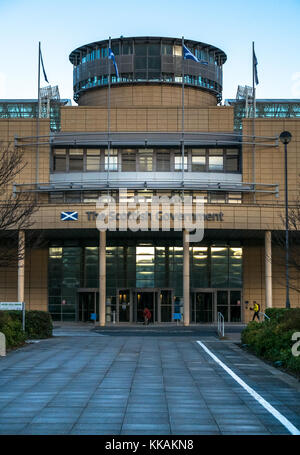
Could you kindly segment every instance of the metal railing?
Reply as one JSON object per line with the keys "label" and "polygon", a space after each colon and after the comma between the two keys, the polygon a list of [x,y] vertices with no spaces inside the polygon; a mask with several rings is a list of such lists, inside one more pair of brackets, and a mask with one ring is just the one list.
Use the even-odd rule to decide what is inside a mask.
{"label": "metal railing", "polygon": [[218,333],[219,337],[224,337],[224,317],[222,313],[220,312],[218,312],[217,315],[217,321]]}
{"label": "metal railing", "polygon": [[137,181],[138,173],[132,173],[132,180],[114,179],[110,178],[108,181],[106,178],[76,182],[70,182],[62,181],[42,183],[18,184],[14,184],[14,192],[49,192],[72,191],[87,190],[91,191],[95,190],[112,189],[112,190],[121,188],[132,189],[148,190],[155,189],[161,190],[172,189],[180,189],[217,192],[225,191],[243,193],[265,193],[274,194],[277,198],[279,194],[279,184],[235,182],[217,182],[196,180],[187,180],[183,182],[181,179],[173,179],[161,181],[153,180],[141,181]]}
{"label": "metal railing", "polygon": [[270,317],[265,314],[266,313],[260,312],[259,311],[259,315],[262,315],[264,317],[264,321],[265,319],[270,320]]}

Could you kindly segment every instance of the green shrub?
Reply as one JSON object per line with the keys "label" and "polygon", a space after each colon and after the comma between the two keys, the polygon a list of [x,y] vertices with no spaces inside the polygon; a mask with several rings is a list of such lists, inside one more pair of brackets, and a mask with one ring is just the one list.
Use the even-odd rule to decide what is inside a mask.
{"label": "green shrub", "polygon": [[20,346],[24,344],[26,336],[22,329],[22,324],[18,319],[14,319],[8,314],[4,311],[0,311],[0,332],[4,333],[6,340],[6,347],[8,348]]}
{"label": "green shrub", "polygon": [[26,312],[25,323],[27,337],[33,339],[39,339],[48,338],[52,336],[52,328],[53,330],[52,320],[50,314],[46,312],[33,310]]}
{"label": "green shrub", "polygon": [[[26,337],[30,339],[41,339],[48,338],[52,336],[52,329],[53,329],[51,316],[48,312],[42,311],[33,310],[25,311],[25,329]],[[22,326],[22,311],[3,311],[0,313],[5,313],[14,321],[18,321]]]}
{"label": "green shrub", "polygon": [[281,322],[286,316],[286,313],[290,311],[290,309],[284,308],[267,308],[265,312],[267,316],[269,316],[273,321],[276,320],[277,322]]}
{"label": "green shrub", "polygon": [[273,362],[277,366],[282,366],[300,375],[300,356],[296,357],[292,355],[292,344],[293,346],[292,336],[295,331],[300,331],[300,308],[294,309],[276,308],[266,309],[266,313],[271,319],[260,323],[256,322],[250,322],[244,330],[241,337],[242,343],[247,345],[252,352],[265,359]]}

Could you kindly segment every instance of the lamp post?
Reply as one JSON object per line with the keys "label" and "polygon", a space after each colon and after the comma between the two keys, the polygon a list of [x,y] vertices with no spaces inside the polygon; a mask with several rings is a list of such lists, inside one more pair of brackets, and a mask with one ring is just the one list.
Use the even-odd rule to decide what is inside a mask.
{"label": "lamp post", "polygon": [[291,133],[287,131],[283,131],[279,137],[280,141],[284,144],[285,154],[285,236],[286,264],[286,308],[290,308],[289,289],[289,231],[288,208],[288,182],[287,159],[287,146],[290,142],[292,137]]}

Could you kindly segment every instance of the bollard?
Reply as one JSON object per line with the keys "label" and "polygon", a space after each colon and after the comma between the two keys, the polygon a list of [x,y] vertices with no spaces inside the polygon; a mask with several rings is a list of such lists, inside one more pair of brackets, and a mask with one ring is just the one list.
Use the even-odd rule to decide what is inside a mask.
{"label": "bollard", "polygon": [[1,331],[0,333],[0,356],[6,356],[6,340],[5,336]]}

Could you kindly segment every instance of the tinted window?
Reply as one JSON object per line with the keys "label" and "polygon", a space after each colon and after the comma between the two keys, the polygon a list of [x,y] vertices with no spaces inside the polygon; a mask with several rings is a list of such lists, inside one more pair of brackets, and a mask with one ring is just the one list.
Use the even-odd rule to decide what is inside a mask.
{"label": "tinted window", "polygon": [[54,149],[53,160],[53,170],[60,172],[58,171],[65,172],[66,170],[66,150],[64,149],[56,149],[55,151]]}
{"label": "tinted window", "polygon": [[83,171],[83,149],[70,149],[69,154],[69,170],[72,171]]}
{"label": "tinted window", "polygon": [[239,151],[234,149],[230,150],[229,148],[226,152],[226,170],[230,172],[235,172],[239,171]]}

